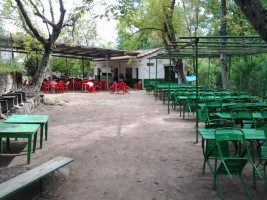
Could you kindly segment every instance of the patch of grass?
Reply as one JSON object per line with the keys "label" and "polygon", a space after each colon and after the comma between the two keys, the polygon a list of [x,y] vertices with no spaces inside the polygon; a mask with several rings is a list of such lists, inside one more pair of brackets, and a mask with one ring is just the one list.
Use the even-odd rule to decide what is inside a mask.
{"label": "patch of grass", "polygon": [[0,72],[21,72],[21,69],[16,65],[12,63],[13,64],[8,63],[6,64],[1,64],[0,67]]}

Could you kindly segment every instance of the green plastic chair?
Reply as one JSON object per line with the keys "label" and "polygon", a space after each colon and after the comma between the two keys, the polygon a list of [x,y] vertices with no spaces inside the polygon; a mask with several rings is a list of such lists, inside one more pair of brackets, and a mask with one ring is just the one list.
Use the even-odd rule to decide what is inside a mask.
{"label": "green plastic chair", "polygon": [[264,128],[265,126],[266,124],[267,126],[267,115],[266,117],[262,117],[257,119],[256,121],[255,119],[255,128],[260,129],[260,128]]}
{"label": "green plastic chair", "polygon": [[[214,170],[213,170],[210,162],[208,161],[211,159],[215,160],[215,151],[216,141],[214,140],[207,140],[206,143],[205,150],[203,146],[203,151],[204,159],[202,172],[204,176],[206,164],[207,163],[209,168],[212,173],[214,173]],[[221,119],[216,119],[214,120],[207,120],[205,124],[205,128],[207,129],[228,128],[233,128],[234,126],[233,122],[231,120]],[[223,156],[229,156],[229,153],[228,142],[225,142],[220,144],[221,146]],[[204,144],[203,145],[204,147]]]}
{"label": "green plastic chair", "polygon": [[223,103],[228,103],[233,101],[232,96],[229,94],[224,94],[226,95],[221,95],[220,98]]}
{"label": "green plastic chair", "polygon": [[189,113],[191,112],[192,112],[194,116],[194,114],[196,110],[196,95],[193,91],[193,93],[189,93],[187,97],[187,99],[184,104],[183,109],[183,120],[185,117],[185,112],[187,112],[188,114],[188,119],[189,117]]}
{"label": "green plastic chair", "polygon": [[151,95],[149,94],[153,91],[154,87],[151,85],[146,85],[145,90],[146,88],[146,94],[148,94]]}
{"label": "green plastic chair", "polygon": [[[216,143],[215,154],[215,159],[214,180],[214,189],[216,189],[216,184],[218,187],[221,198],[223,200],[223,196],[221,188],[219,181],[218,176],[224,175],[228,175],[231,180],[233,179],[232,175],[238,175],[240,178],[244,188],[249,198],[251,198],[251,196],[244,182],[242,177],[242,173],[244,168],[248,162],[251,163],[251,164],[253,168],[259,176],[261,179],[262,177],[252,160],[249,151],[245,136],[242,130],[238,129],[218,129],[214,131]],[[224,156],[222,152],[224,152],[223,151],[220,144],[224,142],[228,142],[230,141],[238,143],[241,142],[244,147],[247,153],[247,157],[236,157]]]}
{"label": "green plastic chair", "polygon": [[230,112],[231,113],[231,117],[236,128],[238,128],[239,125],[240,127],[241,128],[249,128],[256,127],[254,118],[253,117],[252,112],[248,109],[242,108],[238,108],[240,109],[235,109]]}
{"label": "green plastic chair", "polygon": [[262,108],[261,113],[262,117],[267,117],[267,108]]}
{"label": "green plastic chair", "polygon": [[263,143],[261,145],[259,151],[260,149],[259,156],[259,162],[257,166],[261,164],[262,166],[263,164],[264,178],[265,190],[267,190],[267,176],[266,172],[267,160],[267,125],[266,125],[262,128],[264,128],[265,139]]}

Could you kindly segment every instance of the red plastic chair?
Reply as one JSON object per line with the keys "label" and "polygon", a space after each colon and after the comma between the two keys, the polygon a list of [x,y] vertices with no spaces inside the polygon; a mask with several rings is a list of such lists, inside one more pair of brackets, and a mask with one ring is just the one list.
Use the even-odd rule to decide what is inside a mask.
{"label": "red plastic chair", "polygon": [[134,90],[140,90],[142,81],[137,82],[139,83],[134,83]]}
{"label": "red plastic chair", "polygon": [[60,92],[64,93],[64,84],[65,86],[64,82],[60,81],[57,83],[57,85],[56,92]]}
{"label": "red plastic chair", "polygon": [[92,82],[88,82],[84,84],[87,92],[90,93],[88,92],[92,92],[96,93],[97,92],[96,89],[95,84]]}
{"label": "red plastic chair", "polygon": [[115,80],[112,85],[108,87],[108,90],[112,89],[113,90],[109,93],[114,93],[116,91],[117,83]]}
{"label": "red plastic chair", "polygon": [[46,93],[48,89],[49,92],[50,86],[50,85],[43,81],[42,84],[42,88],[45,94]]}
{"label": "red plastic chair", "polygon": [[122,81],[123,82],[118,83],[117,86],[117,92],[118,94],[121,89],[123,92],[124,93],[130,93],[125,89],[132,88],[127,85]]}
{"label": "red plastic chair", "polygon": [[49,84],[50,90],[52,94],[53,90],[53,88],[56,93],[57,91],[57,82],[55,81],[50,81]]}
{"label": "red plastic chair", "polygon": [[68,92],[69,88],[69,85],[70,81],[68,81],[64,84],[64,88],[65,92]]}
{"label": "red plastic chair", "polygon": [[77,80],[74,85],[75,85],[75,90],[77,91],[82,89],[82,81],[81,80]]}
{"label": "red plastic chair", "polygon": [[106,90],[107,82],[105,81],[101,81],[100,84],[101,90]]}
{"label": "red plastic chair", "polygon": [[22,85],[24,88],[27,84],[27,79],[25,79],[22,84]]}
{"label": "red plastic chair", "polygon": [[82,83],[82,88],[83,86],[82,90],[86,91],[88,86],[88,84],[86,84],[90,81],[88,80],[84,80]]}
{"label": "red plastic chair", "polygon": [[73,79],[69,79],[69,81],[68,90],[72,90],[70,89],[74,90],[73,87]]}

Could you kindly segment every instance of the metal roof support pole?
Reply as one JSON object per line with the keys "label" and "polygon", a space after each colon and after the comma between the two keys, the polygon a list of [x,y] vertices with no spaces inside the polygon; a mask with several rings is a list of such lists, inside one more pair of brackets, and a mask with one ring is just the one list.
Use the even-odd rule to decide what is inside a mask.
{"label": "metal roof support pole", "polygon": [[150,84],[150,67],[151,63],[150,62],[150,58],[149,61],[149,86]]}
{"label": "metal roof support pole", "polygon": [[197,39],[195,45],[195,56],[196,72],[196,143],[198,143],[198,129],[197,131],[198,127],[199,118],[198,107],[198,100],[199,96],[198,83],[198,40],[200,39]]}
{"label": "metal roof support pole", "polygon": [[157,61],[158,61],[156,57],[156,74],[155,77],[156,75],[155,79],[156,77],[155,88],[155,103],[157,100],[157,81],[158,83],[157,72],[158,62]]}
{"label": "metal roof support pole", "polygon": [[172,61],[171,56],[170,54],[169,61],[169,70],[168,85],[168,115],[170,112],[170,89],[171,75],[171,69]]}
{"label": "metal roof support pole", "polygon": [[52,57],[51,57],[50,61],[49,65],[50,63],[50,74],[51,80],[50,81],[54,80],[53,79],[52,74]]}
{"label": "metal roof support pole", "polygon": [[267,56],[266,58],[265,71],[265,81],[264,86],[263,97],[262,98],[264,103],[264,101],[266,93],[267,79]]}
{"label": "metal roof support pole", "polygon": [[107,77],[106,80],[107,84],[106,82],[107,86],[106,87],[107,89],[109,87],[109,83],[108,79],[109,81],[108,76],[108,65],[109,67],[108,58],[108,54],[106,54],[106,69],[107,67],[106,76]]}
{"label": "metal roof support pole", "polygon": [[82,56],[82,68],[83,72],[82,70],[83,74],[82,72],[83,76],[83,81],[84,79],[84,58]]}
{"label": "metal roof support pole", "polygon": [[211,63],[210,58],[209,56],[209,60],[208,71],[208,89],[210,86],[210,67]]}
{"label": "metal roof support pole", "polygon": [[230,81],[230,76],[231,72],[230,74],[231,68],[231,57],[229,57],[229,65],[228,63],[229,67],[229,73],[228,71],[229,74],[228,75]]}

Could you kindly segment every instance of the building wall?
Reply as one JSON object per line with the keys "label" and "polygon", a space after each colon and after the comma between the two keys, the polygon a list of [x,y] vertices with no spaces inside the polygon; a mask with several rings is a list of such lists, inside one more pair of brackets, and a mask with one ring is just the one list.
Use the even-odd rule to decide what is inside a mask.
{"label": "building wall", "polygon": [[[147,58],[154,56],[158,54],[158,52],[154,52],[156,53],[150,54],[141,58],[137,58],[137,59],[129,63],[128,60],[113,61],[109,61],[108,68],[107,70],[106,66],[106,62],[104,61],[94,61],[94,76],[98,75],[97,74],[97,69],[99,68],[101,69],[101,76],[101,80],[106,80],[106,76],[104,77],[103,78],[102,73],[104,73],[107,71],[112,73],[111,78],[109,75],[109,81],[114,81],[114,68],[118,68],[118,74],[122,73],[125,80],[126,70],[126,68],[132,68],[132,79],[136,79],[137,77],[136,72],[136,68],[138,68],[138,78],[139,80],[143,80],[143,83],[150,78],[152,80],[156,79],[156,59],[151,59],[150,62],[150,77],[149,74],[149,59]],[[158,59],[157,72],[157,78],[163,80],[164,80],[165,76],[165,72],[164,67],[169,65],[169,59]],[[175,75],[177,81],[178,83],[177,75]]]}

